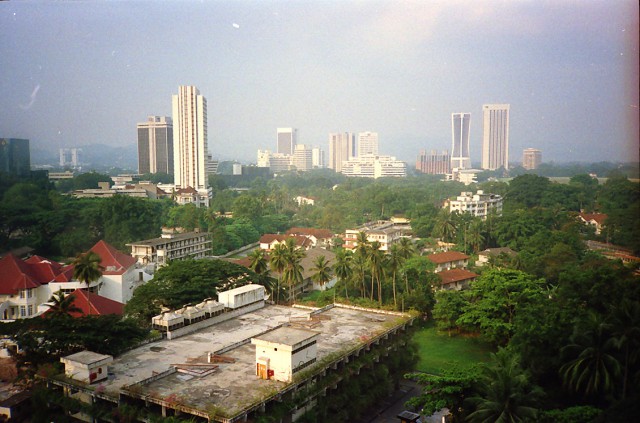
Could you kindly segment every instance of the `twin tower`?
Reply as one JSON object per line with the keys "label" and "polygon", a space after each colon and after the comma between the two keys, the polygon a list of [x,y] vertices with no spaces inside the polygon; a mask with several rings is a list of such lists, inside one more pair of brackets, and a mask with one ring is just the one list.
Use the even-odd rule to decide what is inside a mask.
{"label": "twin tower", "polygon": [[[495,170],[501,168],[508,169],[509,163],[508,147],[509,143],[509,104],[484,104],[483,109],[483,126],[482,157],[481,168],[488,170]],[[470,169],[471,165],[469,146],[470,134],[470,113],[452,113],[452,135],[451,168]]]}

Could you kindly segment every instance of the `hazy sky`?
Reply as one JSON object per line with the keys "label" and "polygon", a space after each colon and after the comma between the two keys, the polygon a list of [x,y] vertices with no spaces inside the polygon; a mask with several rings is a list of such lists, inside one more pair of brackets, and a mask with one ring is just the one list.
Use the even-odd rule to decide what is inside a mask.
{"label": "hazy sky", "polygon": [[47,145],[55,149],[98,143],[116,145],[137,144],[136,124],[150,115],[171,115],[171,97],[180,85],[196,85],[208,101],[209,148],[215,158],[256,161],[256,149],[275,149],[276,127],[298,127],[300,143],[322,146],[328,156],[328,133],[342,131],[378,131],[381,152],[413,162],[420,149],[451,149],[451,112],[471,112],[471,160],[480,161],[483,103],[511,103],[510,161],[521,161],[523,147],[541,148],[544,161],[638,160],[638,0],[471,1],[280,1],[226,1],[0,2],[0,137],[29,138],[35,147]]}

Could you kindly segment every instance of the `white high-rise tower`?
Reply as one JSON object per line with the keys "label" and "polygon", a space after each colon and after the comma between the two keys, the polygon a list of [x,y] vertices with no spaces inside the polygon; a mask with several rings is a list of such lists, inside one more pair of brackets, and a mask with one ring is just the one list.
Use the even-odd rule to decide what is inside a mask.
{"label": "white high-rise tower", "polygon": [[206,100],[195,86],[180,86],[178,95],[173,95],[173,134],[174,146],[173,150],[174,158],[174,183],[177,189],[191,187],[200,192],[206,193],[208,184],[207,177],[208,158],[207,133],[207,107]]}
{"label": "white high-rise tower", "polygon": [[358,153],[358,158],[366,155],[378,155],[378,132],[362,132],[358,134],[358,141],[357,145]]}
{"label": "white high-rise tower", "polygon": [[483,107],[483,133],[482,156],[482,169],[495,170],[502,167],[507,171],[509,164],[509,156],[508,152],[509,144],[509,116],[510,104],[485,104]]}
{"label": "white high-rise tower", "polygon": [[470,131],[470,113],[452,113],[452,141],[451,168],[466,169],[471,168],[470,159],[469,147]]}

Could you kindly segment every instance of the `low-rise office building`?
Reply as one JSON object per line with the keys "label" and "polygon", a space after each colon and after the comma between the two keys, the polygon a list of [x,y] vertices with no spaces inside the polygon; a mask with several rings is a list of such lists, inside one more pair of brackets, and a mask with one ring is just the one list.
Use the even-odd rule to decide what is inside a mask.
{"label": "low-rise office building", "polygon": [[208,233],[200,231],[179,233],[174,230],[164,229],[161,237],[130,243],[126,245],[131,247],[131,256],[135,258],[140,264],[145,265],[152,264],[158,266],[162,266],[166,264],[171,260],[194,259],[204,258],[208,255],[211,247],[211,241]]}
{"label": "low-rise office building", "polygon": [[226,320],[172,340],[166,339],[141,346],[114,358],[108,365],[108,379],[93,382],[66,374],[53,376],[47,379],[50,389],[59,389],[67,395],[90,400],[95,406],[116,408],[124,404],[148,414],[160,416],[178,416],[198,422],[225,422],[251,421],[262,416],[271,416],[286,401],[288,405],[281,421],[296,421],[305,413],[319,406],[320,399],[324,403],[354,375],[370,372],[390,358],[405,357],[404,346],[411,336],[408,330],[414,319],[411,315],[335,304],[319,309],[267,305],[247,312],[230,320]]}
{"label": "low-rise office building", "polygon": [[496,194],[485,194],[482,190],[478,190],[475,195],[471,192],[462,192],[460,196],[457,196],[455,200],[450,200],[445,205],[451,213],[457,212],[462,213],[468,213],[476,217],[486,218],[489,213],[494,213],[499,217],[502,213],[502,209],[503,201],[501,196]]}

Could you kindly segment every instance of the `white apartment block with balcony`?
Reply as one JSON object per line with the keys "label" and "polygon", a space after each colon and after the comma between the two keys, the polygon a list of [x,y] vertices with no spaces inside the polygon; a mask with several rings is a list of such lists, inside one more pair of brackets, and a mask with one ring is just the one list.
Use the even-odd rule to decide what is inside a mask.
{"label": "white apartment block with balcony", "polygon": [[167,264],[170,260],[193,259],[199,259],[207,256],[211,247],[211,243],[208,233],[194,232],[177,233],[173,231],[164,231],[161,237],[127,244],[131,249],[131,256],[135,258],[140,264],[145,265],[153,264],[159,267]]}
{"label": "white apartment block with balcony", "polygon": [[346,229],[344,237],[344,248],[353,250],[358,246],[357,239],[358,233],[363,232],[367,235],[367,241],[370,243],[376,241],[381,244],[379,250],[388,251],[390,246],[395,243],[404,236],[404,230],[393,222],[387,221],[376,221],[378,222],[373,222],[356,229]]}
{"label": "white apartment block with balcony", "polygon": [[[455,200],[450,200],[448,203],[449,210],[452,214],[453,212],[464,213],[468,213],[476,217],[480,217],[484,220],[488,214],[492,212],[499,216],[502,212],[503,201],[501,196],[496,194],[485,194],[482,190],[478,190],[475,195],[471,192],[462,192],[460,196],[457,196]],[[448,207],[446,203],[444,207]]]}
{"label": "white apartment block with balcony", "polygon": [[407,166],[405,162],[398,160],[392,156],[374,155],[370,154],[344,161],[342,165],[342,174],[349,177],[366,177],[376,179],[382,177],[406,177],[406,172]]}

